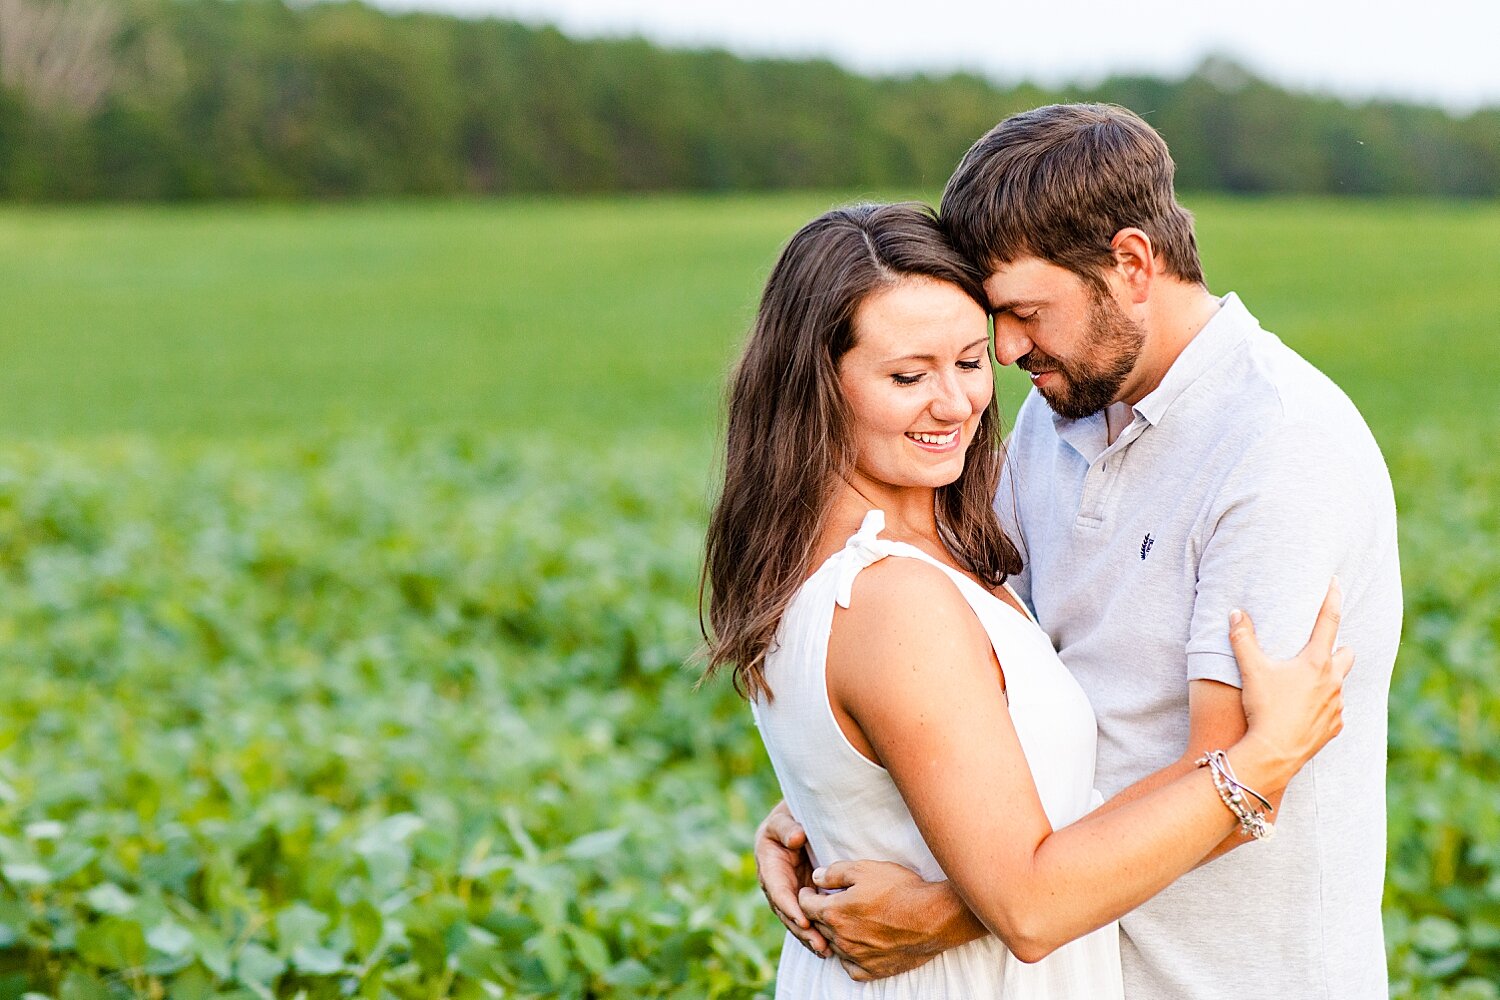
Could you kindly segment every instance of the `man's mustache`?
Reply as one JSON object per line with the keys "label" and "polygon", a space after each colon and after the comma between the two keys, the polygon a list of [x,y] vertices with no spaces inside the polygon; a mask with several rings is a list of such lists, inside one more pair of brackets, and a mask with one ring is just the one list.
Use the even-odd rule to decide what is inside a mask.
{"label": "man's mustache", "polygon": [[1065,367],[1054,358],[1036,349],[1034,349],[1015,361],[1017,367],[1029,373],[1034,373],[1061,370]]}

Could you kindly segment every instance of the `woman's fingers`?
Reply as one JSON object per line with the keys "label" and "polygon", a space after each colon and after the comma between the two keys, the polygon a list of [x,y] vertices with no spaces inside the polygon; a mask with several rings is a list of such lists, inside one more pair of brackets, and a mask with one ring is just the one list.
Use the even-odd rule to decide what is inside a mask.
{"label": "woman's fingers", "polygon": [[1342,647],[1334,652],[1332,660],[1335,671],[1341,682],[1347,677],[1355,662],[1355,653],[1352,647]]}
{"label": "woman's fingers", "polygon": [[1247,667],[1255,668],[1264,664],[1265,656],[1259,645],[1253,623],[1247,613],[1237,609],[1230,613],[1230,626],[1229,637],[1232,650],[1242,671]]}
{"label": "woman's fingers", "polygon": [[1306,647],[1325,656],[1333,651],[1341,621],[1342,609],[1342,592],[1337,577],[1332,577]]}
{"label": "woman's fingers", "polygon": [[[1310,654],[1314,662],[1331,660],[1341,622],[1342,612],[1342,593],[1338,580],[1335,576],[1330,582],[1307,643],[1303,649],[1303,654]],[[1259,644],[1254,625],[1248,613],[1237,609],[1230,613],[1230,639],[1231,647],[1242,669],[1248,665],[1254,668],[1265,664],[1267,659]]]}

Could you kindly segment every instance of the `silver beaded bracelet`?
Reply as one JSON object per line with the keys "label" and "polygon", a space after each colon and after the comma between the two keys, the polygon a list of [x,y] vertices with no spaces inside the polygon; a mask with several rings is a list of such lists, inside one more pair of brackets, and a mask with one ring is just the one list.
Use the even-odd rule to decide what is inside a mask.
{"label": "silver beaded bracelet", "polygon": [[[1266,814],[1275,810],[1272,804],[1260,793],[1238,781],[1223,749],[1206,752],[1196,763],[1198,767],[1206,767],[1210,769],[1215,787],[1222,801],[1240,822],[1240,831],[1247,836],[1262,840],[1272,838],[1275,833],[1275,825],[1266,818]],[[1246,795],[1254,798],[1264,807],[1264,811],[1256,809],[1247,801]]]}

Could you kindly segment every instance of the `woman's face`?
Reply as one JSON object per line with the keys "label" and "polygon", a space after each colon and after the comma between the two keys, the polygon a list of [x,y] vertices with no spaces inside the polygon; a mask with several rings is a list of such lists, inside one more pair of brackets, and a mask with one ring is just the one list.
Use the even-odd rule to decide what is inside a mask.
{"label": "woman's face", "polygon": [[839,379],[852,413],[857,453],[856,472],[873,481],[899,487],[939,487],[955,481],[963,471],[966,451],[993,393],[993,377],[987,354],[988,320],[985,310],[957,286],[932,279],[911,277],[869,296],[857,310],[854,321],[855,344],[839,362]]}

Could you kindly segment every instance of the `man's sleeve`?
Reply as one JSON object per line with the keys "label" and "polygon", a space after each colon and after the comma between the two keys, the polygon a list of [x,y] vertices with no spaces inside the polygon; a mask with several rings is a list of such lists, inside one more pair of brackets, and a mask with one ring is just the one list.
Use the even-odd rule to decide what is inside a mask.
{"label": "man's sleeve", "polygon": [[1305,644],[1331,578],[1353,564],[1354,547],[1369,537],[1376,515],[1352,448],[1321,428],[1292,423],[1270,433],[1248,451],[1227,479],[1205,521],[1187,653],[1187,680],[1207,679],[1241,687],[1239,670],[1228,642],[1228,614],[1237,607],[1251,614],[1260,643],[1270,657],[1283,660],[1296,654]]}

